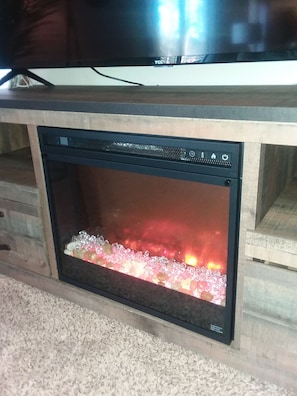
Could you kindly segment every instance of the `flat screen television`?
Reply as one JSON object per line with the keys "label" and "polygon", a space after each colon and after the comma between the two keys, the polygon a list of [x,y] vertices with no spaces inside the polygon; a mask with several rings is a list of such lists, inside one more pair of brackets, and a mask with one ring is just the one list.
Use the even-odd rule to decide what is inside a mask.
{"label": "flat screen television", "polygon": [[0,69],[11,69],[11,73],[0,80],[0,84],[18,74],[28,74],[30,69],[51,68],[82,67],[171,65],[282,60],[297,60],[297,0],[0,0]]}

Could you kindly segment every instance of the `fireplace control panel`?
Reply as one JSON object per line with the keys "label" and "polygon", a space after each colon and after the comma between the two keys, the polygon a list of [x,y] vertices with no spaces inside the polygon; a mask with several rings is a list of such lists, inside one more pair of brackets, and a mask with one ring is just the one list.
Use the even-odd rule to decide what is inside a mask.
{"label": "fireplace control panel", "polygon": [[216,166],[231,167],[232,165],[232,155],[230,152],[226,151],[214,151],[204,150],[186,149],[185,152],[185,157],[180,159],[187,160],[194,162],[198,162],[202,164],[206,164]]}
{"label": "fireplace control panel", "polygon": [[203,163],[209,165],[231,167],[232,165],[232,154],[227,151],[218,151],[201,149],[197,149],[150,144],[122,142],[99,140],[95,142],[92,140],[86,140],[81,138],[77,138],[64,136],[60,136],[52,142],[50,142],[62,146],[87,149],[93,149],[95,148],[100,151],[106,151],[123,152],[131,154],[136,154],[147,155],[151,157],[160,157],[168,159]]}
{"label": "fireplace control panel", "polygon": [[[236,142],[210,141],[195,139],[189,139],[170,137],[141,135],[135,134],[127,134],[99,131],[85,131],[57,128],[49,132],[51,133],[41,134],[41,142],[43,146],[47,147],[47,151],[53,149],[63,150],[64,149],[83,152],[88,156],[99,154],[108,155],[119,154],[123,156],[148,159],[164,160],[176,163],[178,167],[188,164],[192,164],[201,167],[203,173],[213,173],[221,169],[220,175],[227,170],[226,176],[233,177],[239,177],[241,143]],[[46,128],[48,133],[50,128]]]}

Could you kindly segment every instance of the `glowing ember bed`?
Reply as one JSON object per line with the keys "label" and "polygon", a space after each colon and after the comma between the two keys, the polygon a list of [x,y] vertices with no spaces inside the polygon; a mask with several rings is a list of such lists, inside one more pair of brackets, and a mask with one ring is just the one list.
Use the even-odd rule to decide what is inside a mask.
{"label": "glowing ember bed", "polygon": [[184,262],[179,262],[166,256],[151,256],[149,251],[133,250],[117,243],[111,244],[101,236],[91,236],[82,230],[78,236],[73,238],[73,242],[69,243],[65,249],[64,253],[91,263],[117,271],[171,289],[217,304],[225,306],[226,294],[226,283],[227,277],[219,270],[214,270],[215,267],[221,266],[210,261],[206,266],[198,267],[198,259],[194,256],[186,254]]}
{"label": "glowing ember bed", "polygon": [[198,140],[87,131],[39,127],[39,133],[44,163],[60,279],[100,294],[226,343],[232,341],[235,298],[237,243],[240,184],[240,165],[241,147],[239,143],[211,142]]}

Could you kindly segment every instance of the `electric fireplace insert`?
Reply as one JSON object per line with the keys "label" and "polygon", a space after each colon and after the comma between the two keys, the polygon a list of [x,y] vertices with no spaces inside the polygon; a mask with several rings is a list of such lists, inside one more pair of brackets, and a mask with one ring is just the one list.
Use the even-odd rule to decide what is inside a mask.
{"label": "electric fireplace insert", "polygon": [[236,282],[241,163],[241,143],[213,141],[112,132],[38,127],[45,173],[59,275],[61,280],[133,307],[227,344],[232,341]]}

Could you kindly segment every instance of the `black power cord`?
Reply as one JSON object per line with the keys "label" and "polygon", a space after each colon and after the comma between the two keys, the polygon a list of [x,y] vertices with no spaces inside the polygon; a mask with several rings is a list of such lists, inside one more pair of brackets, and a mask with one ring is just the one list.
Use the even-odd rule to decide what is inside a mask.
{"label": "black power cord", "polygon": [[132,84],[139,86],[144,86],[144,84],[139,83],[123,79],[107,75],[106,75],[102,73],[97,70],[96,69],[95,67],[91,67],[92,70],[96,73],[103,77],[119,81],[127,83]]}

